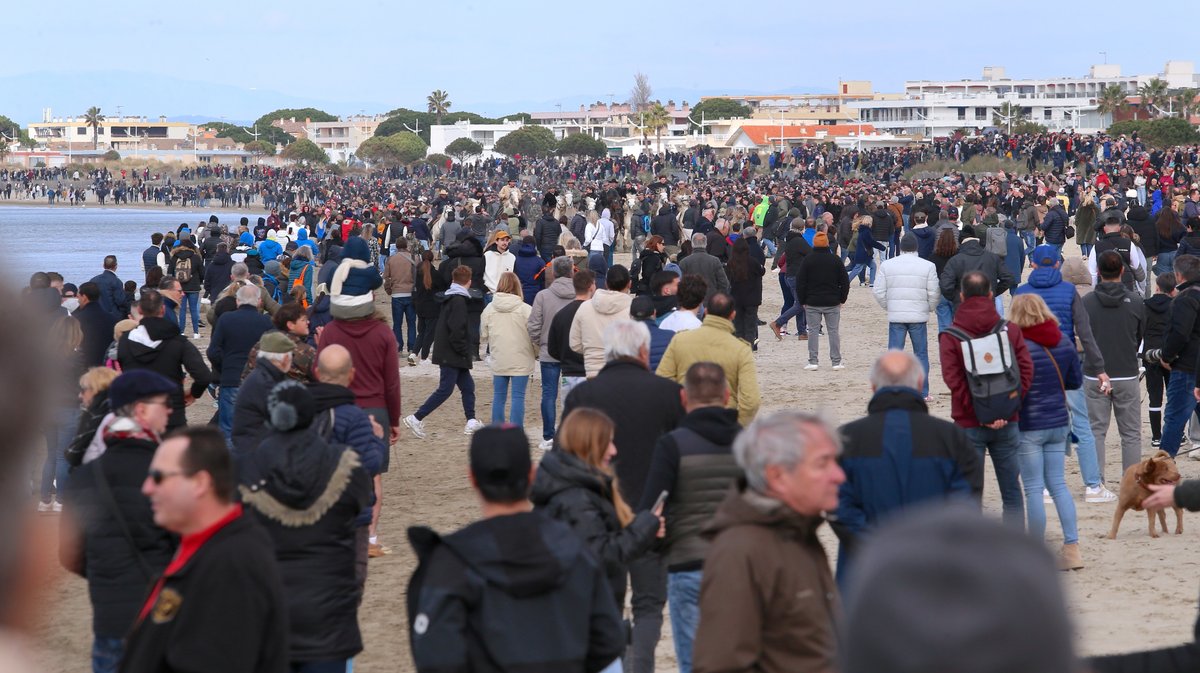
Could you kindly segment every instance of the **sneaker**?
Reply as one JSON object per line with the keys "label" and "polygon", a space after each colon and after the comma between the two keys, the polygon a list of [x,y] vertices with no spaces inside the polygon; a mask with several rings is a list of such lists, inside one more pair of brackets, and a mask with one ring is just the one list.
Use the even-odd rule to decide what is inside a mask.
{"label": "sneaker", "polygon": [[804,370],[809,371],[813,371],[818,370],[819,366],[816,364],[809,364],[804,367]]}
{"label": "sneaker", "polygon": [[1153,448],[1157,448],[1161,446],[1161,439],[1152,439],[1151,441],[1151,445]]}
{"label": "sneaker", "polygon": [[56,513],[60,513],[62,511],[63,507],[62,503],[56,499],[52,501],[51,507],[51,511]]}
{"label": "sneaker", "polygon": [[426,438],[426,432],[424,431],[422,422],[415,417],[415,415],[409,415],[403,418],[403,424],[418,438]]}
{"label": "sneaker", "polygon": [[548,451],[553,449],[553,438],[542,440],[539,444],[539,449],[543,451]]}
{"label": "sneaker", "polygon": [[1043,491],[1043,503],[1048,504],[1053,503],[1053,499],[1051,495],[1048,490],[1044,488]]}
{"label": "sneaker", "polygon": [[1087,487],[1085,490],[1085,502],[1090,503],[1106,503],[1115,501],[1118,497],[1110,491],[1102,484],[1095,487]]}
{"label": "sneaker", "polygon": [[418,363],[418,359],[416,353],[410,353],[407,358],[407,362],[409,366],[415,367]]}
{"label": "sneaker", "polygon": [[46,513],[50,512],[52,507],[51,503],[45,502],[39,502],[37,506],[37,511],[40,513]]}
{"label": "sneaker", "polygon": [[832,367],[833,370],[843,370],[846,368],[844,364],[840,363],[836,364],[835,363]]}
{"label": "sneaker", "polygon": [[193,340],[198,340],[202,337],[201,336],[199,332],[195,332],[192,336]]}
{"label": "sneaker", "polygon": [[484,428],[484,424],[476,419],[472,418],[465,423],[464,434],[470,435],[478,430]]}

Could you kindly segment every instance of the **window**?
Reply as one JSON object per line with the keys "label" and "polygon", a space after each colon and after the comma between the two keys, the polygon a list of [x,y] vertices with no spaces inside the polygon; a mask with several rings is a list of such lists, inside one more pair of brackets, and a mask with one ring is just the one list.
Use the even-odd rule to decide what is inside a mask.
{"label": "window", "polygon": [[1050,107],[1043,110],[1044,120],[1051,120],[1053,116],[1053,111]]}
{"label": "window", "polygon": [[492,145],[494,142],[494,131],[472,131],[471,136],[474,141],[484,145]]}
{"label": "window", "polygon": [[77,135],[86,135],[88,131],[87,127],[77,127]]}
{"label": "window", "polygon": [[957,120],[966,120],[966,107],[957,107]]}
{"label": "window", "polygon": [[984,120],[988,119],[988,108],[984,107],[975,107],[975,120]]}

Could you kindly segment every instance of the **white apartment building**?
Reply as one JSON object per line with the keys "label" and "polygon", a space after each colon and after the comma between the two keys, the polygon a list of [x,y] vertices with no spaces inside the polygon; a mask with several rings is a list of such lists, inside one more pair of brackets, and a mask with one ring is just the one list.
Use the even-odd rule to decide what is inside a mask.
{"label": "white apartment building", "polygon": [[[95,129],[95,148],[115,149],[123,154],[139,150],[172,149],[193,142],[195,125],[184,122],[168,122],[164,116],[152,121],[146,117],[128,116],[114,116],[103,119]],[[46,112],[42,121],[29,124],[28,131],[31,138],[43,146],[52,149],[93,150],[93,129],[82,116],[57,118]]]}
{"label": "white apartment building", "polygon": [[483,148],[482,157],[490,159],[500,156],[494,149],[496,142],[510,133],[524,127],[523,123],[517,120],[507,120],[499,124],[477,124],[462,120],[453,124],[437,125],[430,126],[430,138],[429,153],[446,153],[446,148],[454,141],[461,138],[467,138],[480,144]]}
{"label": "white apartment building", "polygon": [[1081,133],[1093,133],[1106,129],[1111,120],[1097,111],[1096,100],[1102,90],[1111,85],[1120,86],[1128,96],[1136,95],[1138,87],[1155,78],[1166,80],[1170,88],[1193,87],[1199,82],[1191,61],[1170,61],[1160,74],[1122,75],[1118,64],[1093,65],[1088,76],[1035,79],[1010,79],[1002,67],[985,67],[981,79],[944,80],[907,80],[903,99],[850,102],[847,107],[859,110],[859,120],[886,132],[923,134],[928,137],[948,136],[961,127],[978,131],[994,126],[1003,127],[1005,120],[995,120],[995,114],[1004,103],[1020,106],[1027,120],[1041,124],[1052,130],[1074,130]]}
{"label": "white apartment building", "polygon": [[326,151],[332,162],[348,161],[362,143],[373,136],[377,127],[386,118],[378,115],[372,116],[357,115],[330,122],[314,122],[306,120],[301,128],[310,140]]}

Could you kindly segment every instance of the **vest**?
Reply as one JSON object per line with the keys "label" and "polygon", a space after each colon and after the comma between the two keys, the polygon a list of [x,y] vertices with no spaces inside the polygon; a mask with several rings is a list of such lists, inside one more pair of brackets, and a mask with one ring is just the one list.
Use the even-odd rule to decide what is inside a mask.
{"label": "vest", "polygon": [[148,272],[152,268],[158,265],[157,257],[161,252],[160,246],[152,246],[151,246],[142,252],[143,268],[144,272]]}
{"label": "vest", "polygon": [[1133,290],[1135,286],[1135,280],[1132,267],[1132,242],[1118,233],[1105,233],[1097,239],[1094,251],[1098,266],[1099,257],[1104,252],[1111,250],[1117,251],[1122,257],[1125,269],[1121,279],[1127,289]]}
{"label": "vest", "polygon": [[[1076,289],[1072,283],[1061,281],[1056,284],[1044,287],[1034,286],[1032,282],[1037,274],[1043,271],[1040,267],[1032,272],[1028,283],[1022,285],[1015,290],[1016,295],[1031,293],[1041,297],[1059,321],[1059,327],[1063,335],[1073,343],[1075,338],[1073,319],[1073,304],[1076,294]],[[1046,271],[1057,271],[1052,268]]]}
{"label": "vest", "polygon": [[[669,434],[680,449],[679,471],[675,481],[675,489],[669,494],[666,512],[667,544],[666,563],[667,567],[702,563],[710,543],[701,537],[701,532],[708,523],[733,484],[742,473],[729,447],[721,447],[688,428],[678,428]],[[696,447],[702,447],[697,454]]]}

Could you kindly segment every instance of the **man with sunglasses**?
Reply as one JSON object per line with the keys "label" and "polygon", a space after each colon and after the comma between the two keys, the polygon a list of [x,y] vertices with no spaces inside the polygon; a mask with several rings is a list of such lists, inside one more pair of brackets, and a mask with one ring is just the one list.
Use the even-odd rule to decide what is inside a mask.
{"label": "man with sunglasses", "polygon": [[179,549],[151,589],[148,599],[140,606],[132,632],[128,636],[120,669],[124,673],[154,672],[168,670],[221,671],[225,673],[285,673],[288,669],[287,635],[288,627],[281,579],[271,538],[252,518],[243,515],[242,505],[234,501],[235,480],[232,462],[222,434],[212,427],[187,428],[167,438],[156,451],[142,485],[157,525],[181,537]]}
{"label": "man with sunglasses", "polygon": [[79,467],[71,476],[64,496],[65,506],[61,532],[60,559],[66,569],[86,577],[93,611],[93,672],[102,673],[115,672],[123,651],[122,640],[133,624],[149,583],[167,564],[177,545],[169,532],[154,524],[150,505],[139,489],[170,418],[169,395],[179,387],[169,379],[148,370],[131,370],[116,378],[109,388],[109,398],[115,418],[103,431],[106,450],[100,457]]}

